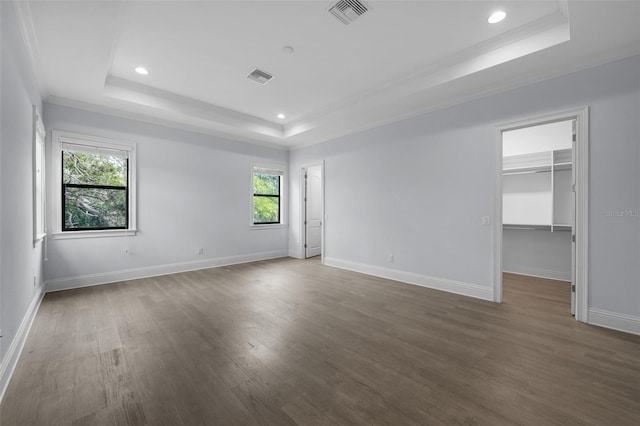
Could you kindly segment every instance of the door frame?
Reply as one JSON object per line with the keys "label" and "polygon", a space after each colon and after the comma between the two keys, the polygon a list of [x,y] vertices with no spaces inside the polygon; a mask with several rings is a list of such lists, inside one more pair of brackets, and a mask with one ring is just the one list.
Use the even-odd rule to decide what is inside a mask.
{"label": "door frame", "polygon": [[320,166],[321,172],[321,215],[322,219],[321,226],[321,254],[320,252],[321,263],[324,264],[325,252],[325,222],[326,218],[325,213],[325,169],[324,160],[320,160],[320,161],[302,164],[299,169],[299,185],[300,189],[299,193],[300,217],[299,223],[300,231],[300,242],[299,246],[301,257],[302,259],[306,259],[306,252],[304,246],[306,242],[305,215],[306,215],[304,198],[306,189],[305,180],[305,170],[310,167]]}
{"label": "door frame", "polygon": [[502,303],[503,243],[502,213],[503,209],[502,154],[502,132],[538,125],[567,120],[576,120],[575,167],[576,184],[575,195],[575,233],[576,237],[575,252],[575,278],[576,306],[575,317],[577,321],[588,322],[588,212],[589,122],[589,110],[587,106],[580,108],[543,115],[501,124],[494,127],[494,159],[493,163],[494,181],[494,218],[493,231],[494,263],[493,302]]}

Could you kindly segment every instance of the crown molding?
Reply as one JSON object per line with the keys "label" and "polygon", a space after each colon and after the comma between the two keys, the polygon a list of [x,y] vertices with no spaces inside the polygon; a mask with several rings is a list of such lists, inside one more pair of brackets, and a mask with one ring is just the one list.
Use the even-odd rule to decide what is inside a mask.
{"label": "crown molding", "polygon": [[29,1],[11,1],[17,20],[23,41],[27,51],[30,67],[34,74],[38,90],[42,99],[48,96],[48,90],[39,60],[39,51],[35,29]]}
{"label": "crown molding", "polygon": [[156,109],[158,109],[217,123],[222,126],[236,128],[256,134],[278,138],[283,138],[283,125],[273,123],[263,119],[208,103],[114,76],[108,75],[105,81],[104,95],[110,97]]}
{"label": "crown molding", "polygon": [[359,93],[327,106],[315,112],[302,117],[286,126],[284,130],[284,137],[291,137],[319,126],[328,117],[338,114],[345,109],[358,108],[365,106],[379,105],[424,91],[526,55],[537,52],[570,40],[569,21],[562,9],[495,37],[477,44],[454,54],[435,64],[430,64],[413,73],[391,80],[387,83]]}
{"label": "crown molding", "polygon": [[49,96],[43,101],[46,103],[101,114],[135,121],[144,123],[157,125],[169,128],[216,137],[222,139],[285,151],[289,148],[282,144],[256,138],[247,137],[243,135],[220,131],[216,129],[179,122],[175,120],[155,117],[149,115],[122,110],[56,96]]}

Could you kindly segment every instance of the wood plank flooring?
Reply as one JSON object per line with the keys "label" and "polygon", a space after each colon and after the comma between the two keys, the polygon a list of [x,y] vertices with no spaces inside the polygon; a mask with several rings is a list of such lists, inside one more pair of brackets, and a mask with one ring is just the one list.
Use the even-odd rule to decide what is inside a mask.
{"label": "wood plank flooring", "polygon": [[637,425],[640,418],[640,337],[577,323],[569,313],[569,284],[505,274],[505,302],[501,305],[322,266],[317,260],[279,259],[47,294],[41,306],[0,411],[1,426],[54,425],[412,425]]}

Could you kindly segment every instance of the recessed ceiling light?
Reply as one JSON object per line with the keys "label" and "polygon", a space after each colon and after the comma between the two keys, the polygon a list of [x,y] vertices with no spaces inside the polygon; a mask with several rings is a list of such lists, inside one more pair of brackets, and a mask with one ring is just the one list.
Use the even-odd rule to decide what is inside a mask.
{"label": "recessed ceiling light", "polygon": [[149,73],[149,72],[145,67],[139,66],[135,68],[135,72],[142,75],[148,75]]}
{"label": "recessed ceiling light", "polygon": [[282,119],[286,118],[285,114],[281,113],[280,112],[277,116],[278,119]]}
{"label": "recessed ceiling light", "polygon": [[492,13],[490,17],[488,18],[488,22],[492,24],[500,22],[506,17],[506,13],[503,11],[497,11],[493,13]]}

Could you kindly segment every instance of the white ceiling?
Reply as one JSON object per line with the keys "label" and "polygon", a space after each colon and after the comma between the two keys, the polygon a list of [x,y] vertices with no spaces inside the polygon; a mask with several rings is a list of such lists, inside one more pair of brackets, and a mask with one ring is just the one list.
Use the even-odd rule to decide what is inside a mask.
{"label": "white ceiling", "polygon": [[[583,68],[640,53],[640,1],[385,1],[363,0],[369,11],[347,27],[328,12],[334,1],[235,1],[23,1],[15,4],[32,55],[45,101],[83,108],[251,142],[273,144],[291,148],[317,142]],[[276,76],[264,86],[245,77],[256,67]],[[509,14],[503,22],[491,26],[486,19],[497,8]],[[132,70],[141,64],[150,70],[147,76],[138,75]],[[293,46],[294,53],[284,52],[283,46]],[[279,112],[287,115],[282,121],[276,117]]]}

